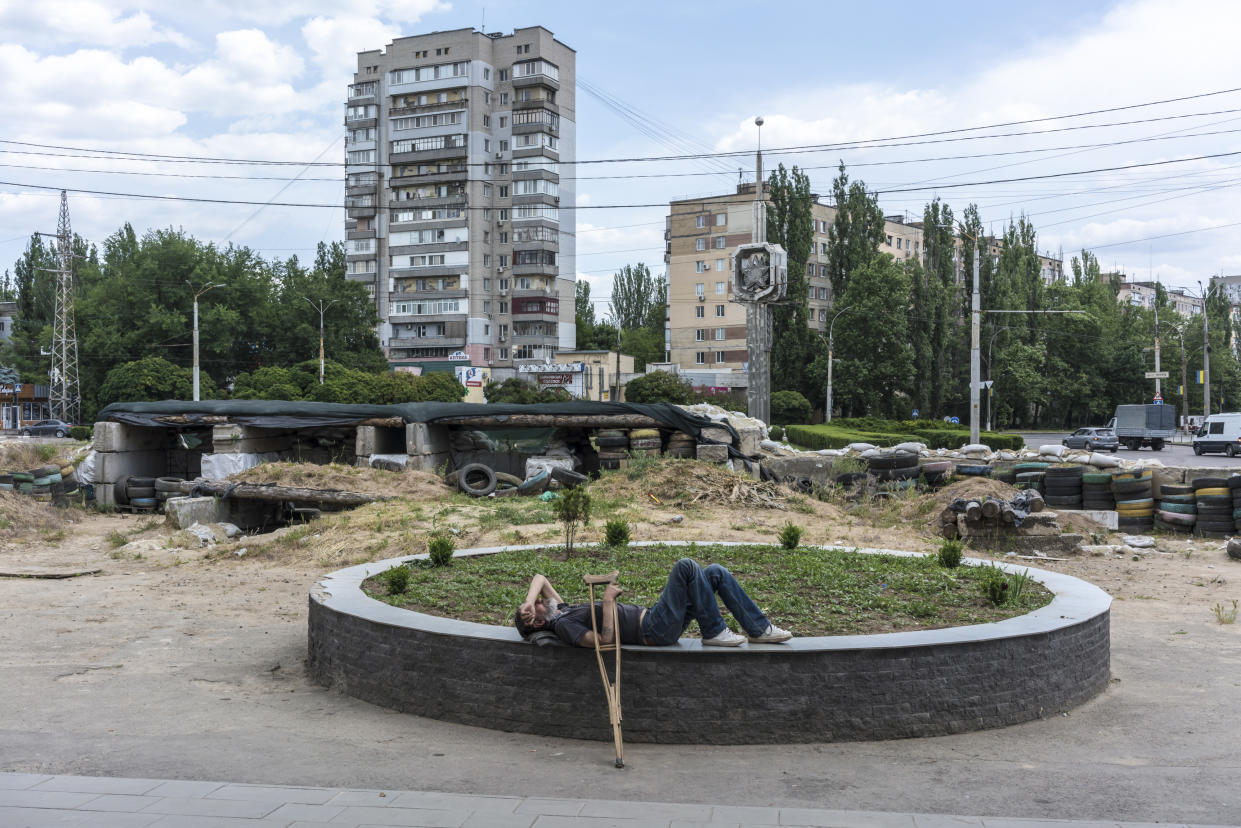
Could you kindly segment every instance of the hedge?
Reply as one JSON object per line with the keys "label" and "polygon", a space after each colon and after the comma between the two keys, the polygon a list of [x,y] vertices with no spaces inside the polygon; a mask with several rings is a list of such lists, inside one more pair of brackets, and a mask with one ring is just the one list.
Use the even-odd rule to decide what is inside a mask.
{"label": "hedge", "polygon": [[93,435],[93,427],[88,425],[71,426],[70,435],[73,439],[87,441],[91,440]]}
{"label": "hedge", "polygon": [[[969,431],[958,426],[944,427],[914,422],[883,421],[872,418],[858,418],[851,420],[835,420],[831,423],[812,426],[791,425],[786,428],[786,439],[793,444],[812,449],[839,449],[856,442],[866,442],[882,447],[889,447],[904,442],[915,441],[924,443],[930,448],[958,449],[969,442]],[[1021,450],[1025,445],[1021,435],[982,432],[979,441],[995,450],[1004,449]]]}

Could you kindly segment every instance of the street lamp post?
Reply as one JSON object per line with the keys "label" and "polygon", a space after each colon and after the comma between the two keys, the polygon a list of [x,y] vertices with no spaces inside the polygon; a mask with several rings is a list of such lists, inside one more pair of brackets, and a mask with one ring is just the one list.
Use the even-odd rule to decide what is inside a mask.
{"label": "street lamp post", "polygon": [[850,309],[850,307],[846,307],[839,310],[833,317],[829,326],[828,370],[826,391],[825,408],[825,422],[831,423],[833,405],[832,383],[833,375],[833,365],[834,323],[839,316]]}
{"label": "street lamp post", "polygon": [[970,444],[977,444],[980,440],[979,420],[980,408],[980,319],[981,315],[979,265],[979,238],[974,236],[973,282],[971,312],[971,323],[970,402],[971,406],[970,427]]}
{"label": "street lamp post", "polygon": [[[221,284],[209,282],[196,293],[193,298],[193,332],[192,336],[193,366],[192,371],[193,401],[200,401],[200,377],[199,354],[199,325],[198,302],[199,297],[211,289],[222,286]],[[193,289],[193,284],[186,280],[187,285]]]}
{"label": "street lamp post", "polygon": [[1203,289],[1202,282],[1198,281],[1201,297],[1202,295],[1203,339],[1203,399],[1204,419],[1211,414],[1210,401],[1210,365],[1209,358],[1210,350],[1207,307],[1207,292]]}
{"label": "street lamp post", "polygon": [[998,333],[1002,328],[998,326],[993,330],[993,334],[989,340],[987,366],[988,380],[991,384],[988,388],[985,430],[989,432],[992,430],[991,413],[991,401],[993,394],[994,380],[994,376],[992,356],[992,350],[995,338]]}
{"label": "street lamp post", "polygon": [[340,300],[333,300],[325,304],[322,299],[318,300],[318,304],[306,297],[302,297],[314,308],[319,311],[320,321],[319,352],[320,371],[319,374],[319,384],[324,384],[325,365],[324,342],[324,317],[325,311]]}

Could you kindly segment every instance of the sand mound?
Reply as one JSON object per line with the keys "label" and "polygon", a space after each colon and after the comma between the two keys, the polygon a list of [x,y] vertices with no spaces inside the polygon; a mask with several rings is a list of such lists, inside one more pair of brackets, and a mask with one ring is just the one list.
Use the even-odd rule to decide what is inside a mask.
{"label": "sand mound", "polygon": [[329,489],[394,496],[416,500],[443,499],[453,492],[438,476],[425,472],[410,470],[394,472],[371,468],[361,468],[339,464],[321,465],[285,462],[262,464],[233,476],[233,480],[250,483],[273,483],[278,485],[322,489]]}
{"label": "sand mound", "polygon": [[32,497],[8,491],[0,491],[0,537],[13,537],[31,534],[43,530],[52,530],[57,529],[80,518],[82,513],[77,509],[56,507],[51,504],[35,501]]}
{"label": "sand mound", "polygon": [[757,481],[748,475],[737,473],[720,466],[694,460],[665,459],[603,476],[592,485],[592,490],[608,496],[631,498],[636,502],[646,502],[651,494],[663,505],[678,507],[694,504],[722,505],[727,504],[784,510],[790,495],[788,490],[774,483]]}

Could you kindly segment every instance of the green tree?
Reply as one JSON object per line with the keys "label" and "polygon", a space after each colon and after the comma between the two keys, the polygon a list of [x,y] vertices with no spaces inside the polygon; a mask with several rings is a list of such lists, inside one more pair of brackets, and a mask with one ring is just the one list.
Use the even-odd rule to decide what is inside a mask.
{"label": "green tree", "polygon": [[575,285],[575,315],[579,329],[585,326],[593,326],[596,322],[596,315],[594,306],[590,298],[591,291],[590,284],[584,280],[576,280]]}
{"label": "green tree", "polygon": [[633,330],[647,325],[650,318],[652,308],[664,304],[666,292],[662,289],[663,279],[653,277],[645,264],[640,262],[635,265],[626,265],[614,275],[610,311],[612,321],[623,330]]}
{"label": "green tree", "polygon": [[490,381],[484,386],[484,395],[488,403],[502,403],[531,404],[566,401],[571,399],[571,395],[563,388],[550,388],[542,389],[519,377],[510,377],[502,382]]}
{"label": "green tree", "polygon": [[624,389],[625,401],[637,403],[648,403],[665,402],[677,404],[687,404],[697,401],[697,395],[689,382],[667,371],[656,370],[630,380]]}
{"label": "green tree", "polygon": [[867,194],[864,181],[855,181],[851,185],[842,160],[832,185],[833,197],[837,212],[829,231],[828,254],[828,267],[834,302],[842,295],[854,274],[871,263],[878,254],[879,246],[885,239],[885,220],[876,195]]}
{"label": "green tree", "polygon": [[773,423],[782,425],[801,424],[809,421],[812,411],[811,405],[805,397],[796,391],[786,390],[774,392],[771,399],[771,417]]}
{"label": "green tree", "polygon": [[787,290],[785,301],[772,308],[771,387],[775,390],[794,390],[805,393],[813,393],[808,384],[804,368],[813,358],[809,319],[807,265],[812,247],[813,222],[812,213],[813,198],[808,177],[795,166],[788,172],[782,163],[772,173],[768,185],[769,200],[766,233],[768,241],[782,246],[788,255]]}
{"label": "green tree", "polygon": [[[174,365],[159,356],[150,356],[136,361],[124,363],[109,370],[99,391],[99,400],[101,405],[117,402],[129,402],[191,399],[192,393],[192,370]],[[200,376],[200,396],[205,399],[212,399],[216,393],[210,376]]]}
{"label": "green tree", "polygon": [[852,275],[837,301],[851,309],[837,319],[836,346],[839,357],[834,377],[834,395],[849,416],[868,415],[902,419],[908,415],[909,402],[905,392],[913,363],[904,308],[893,307],[892,297],[909,295],[909,280],[906,271],[887,254],[878,257]]}
{"label": "green tree", "polygon": [[912,287],[911,303],[912,321],[910,332],[914,363],[912,395],[916,407],[927,417],[939,418],[945,407],[945,390],[951,381],[951,346],[959,334],[959,319],[954,308],[955,278],[955,250],[954,217],[950,207],[936,199],[925,206],[923,218],[923,256],[925,267],[912,260],[907,260]]}

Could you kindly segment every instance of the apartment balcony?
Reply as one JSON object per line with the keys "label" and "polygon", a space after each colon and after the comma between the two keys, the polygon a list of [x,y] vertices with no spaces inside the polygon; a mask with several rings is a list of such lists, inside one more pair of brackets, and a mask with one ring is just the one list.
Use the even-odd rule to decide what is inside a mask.
{"label": "apartment balcony", "polygon": [[541,132],[545,132],[555,136],[559,136],[559,125],[554,126],[548,123],[540,122],[531,123],[515,124],[511,127],[513,135]]}
{"label": "apartment balcony", "polygon": [[375,272],[359,272],[357,273],[347,273],[346,278],[350,281],[368,284],[375,283],[377,275]]}
{"label": "apartment balcony", "polygon": [[387,341],[390,348],[425,348],[436,347],[463,348],[466,344],[466,336],[450,337],[392,337]]}
{"label": "apartment balcony", "polygon": [[463,209],[467,208],[467,200],[464,194],[448,195],[450,196],[418,199],[407,199],[399,200],[392,198],[389,205],[391,209],[426,209],[444,207],[458,207]]}
{"label": "apartment balcony", "polygon": [[556,345],[558,342],[558,334],[521,334],[514,332],[512,335],[512,339],[515,344]]}
{"label": "apartment balcony", "polygon": [[372,116],[352,118],[346,116],[344,120],[344,125],[353,129],[377,126],[377,116]]}
{"label": "apartment balcony", "polygon": [[545,276],[550,279],[555,279],[558,265],[550,264],[535,263],[537,264],[521,264],[512,266],[512,272],[514,276]]}
{"label": "apartment balcony", "polygon": [[347,240],[373,239],[376,238],[376,232],[373,228],[368,230],[349,230],[346,235]]}
{"label": "apartment balcony", "polygon": [[558,322],[559,318],[559,311],[516,312],[515,310],[511,315],[513,322]]}
{"label": "apartment balcony", "polygon": [[412,175],[406,175],[390,178],[389,187],[405,186],[426,183],[465,183],[468,179],[468,169],[454,171],[434,172]]}
{"label": "apartment balcony", "polygon": [[439,290],[426,290],[422,291],[407,289],[401,292],[390,293],[388,297],[389,304],[405,301],[417,301],[421,302],[454,299],[464,299],[468,297],[468,290],[463,289]]}
{"label": "apartment balcony", "polygon": [[401,116],[431,114],[439,111],[460,109],[468,107],[468,98],[464,97],[457,100],[417,106],[390,106],[388,110],[389,116]]}
{"label": "apartment balcony", "polygon": [[458,159],[467,151],[465,147],[459,146],[454,146],[437,149],[419,150],[390,154],[388,161],[394,166],[404,163],[414,163]]}
{"label": "apartment balcony", "polygon": [[521,88],[537,86],[543,86],[555,90],[560,90],[560,85],[559,80],[543,74],[534,74],[517,77],[511,77],[511,82],[514,88]]}
{"label": "apartment balcony", "polygon": [[515,111],[535,109],[546,109],[559,114],[559,109],[558,104],[549,101],[545,99],[538,99],[527,101],[515,101],[512,105],[512,109]]}
{"label": "apartment balcony", "polygon": [[512,151],[512,158],[515,160],[528,157],[546,156],[552,160],[558,161],[558,150],[548,147],[515,147]]}
{"label": "apartment balcony", "polygon": [[[559,295],[554,285],[544,288],[519,288],[512,290],[511,294],[513,298],[531,297],[553,297]],[[548,277],[549,279],[554,277]]]}
{"label": "apartment balcony", "polygon": [[347,218],[352,219],[366,218],[375,216],[377,211],[377,207],[373,205],[368,206],[346,207],[346,214]]}
{"label": "apartment balcony", "polygon": [[516,170],[515,168],[512,172],[512,177],[514,181],[521,180],[546,180],[555,182],[559,182],[560,178],[559,174],[551,171],[539,169]]}
{"label": "apartment balcony", "polygon": [[[438,278],[462,275],[468,271],[468,264],[452,265],[442,265],[407,267],[399,267],[389,266],[388,271],[389,277],[406,279],[417,278]],[[446,294],[440,298],[448,298]]]}
{"label": "apartment balcony", "polygon": [[469,241],[444,241],[428,243],[403,245],[392,245],[390,241],[389,255],[408,255],[435,254],[468,250]]}
{"label": "apartment balcony", "polygon": [[558,252],[559,245],[558,241],[542,240],[515,242],[512,245],[514,253],[521,251],[542,250],[548,250],[554,252]]}

